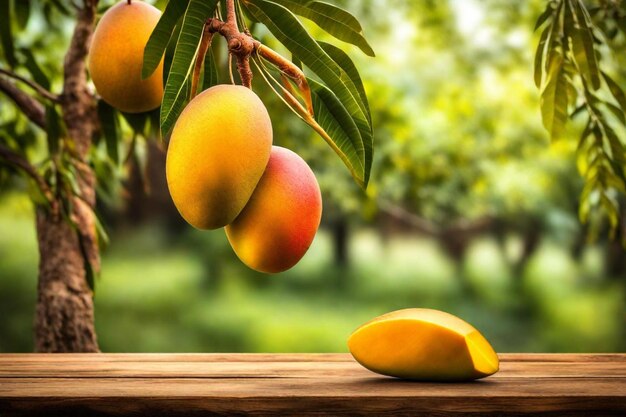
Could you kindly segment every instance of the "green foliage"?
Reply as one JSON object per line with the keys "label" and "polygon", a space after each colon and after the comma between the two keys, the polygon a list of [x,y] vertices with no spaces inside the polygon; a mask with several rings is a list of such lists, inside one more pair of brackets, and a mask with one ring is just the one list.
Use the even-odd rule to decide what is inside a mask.
{"label": "green foliage", "polygon": [[150,37],[144,51],[144,64],[142,70],[142,78],[148,78],[154,72],[162,58],[176,26],[187,9],[190,0],[182,0],[180,1],[172,1],[168,2],[167,6],[163,12],[162,16]]}
{"label": "green foliage", "polygon": [[[565,134],[565,126],[569,118],[573,119],[582,114],[587,114],[587,121],[578,142],[579,169],[585,181],[585,186],[581,194],[579,215],[582,222],[593,220],[592,229],[596,234],[599,226],[594,211],[600,211],[608,218],[612,237],[619,230],[620,222],[626,222],[620,214],[621,209],[618,195],[626,195],[626,150],[623,137],[626,124],[626,101],[623,90],[606,72],[610,66],[601,61],[603,47],[609,46],[609,41],[594,23],[589,12],[581,0],[554,0],[548,2],[546,9],[537,20],[536,29],[546,25],[541,35],[535,58],[535,83],[542,88],[541,107],[544,125],[553,139],[561,139]],[[607,1],[606,6],[617,9],[618,5],[610,6]],[[615,19],[624,19],[617,14]],[[621,238],[626,242],[626,235]]]}
{"label": "green foliage", "polygon": [[[347,111],[357,127],[356,131],[345,125],[345,119],[338,119],[334,117],[325,117],[330,113],[324,112],[322,117],[323,121],[331,140],[325,138],[346,164],[357,182],[363,186],[367,185],[371,169],[373,140],[371,118],[364,103],[355,87],[359,80],[350,77],[355,75],[353,70],[349,75],[320,45],[316,40],[311,37],[304,27],[290,10],[278,4],[263,0],[252,0],[244,2],[249,11],[259,22],[263,23],[278,40],[293,54],[295,58],[316,74],[328,88],[327,92],[337,97],[327,97],[329,102],[340,105]],[[349,142],[345,142],[345,134],[351,134]],[[336,140],[331,134],[342,133]],[[352,143],[352,150],[345,146],[348,143]],[[340,55],[341,61],[344,62],[344,56]]]}
{"label": "green foliage", "polygon": [[363,35],[361,26],[357,19],[349,13],[338,7],[327,3],[316,1],[309,1],[301,2],[290,0],[274,0],[274,3],[280,4],[293,12],[314,22],[321,28],[334,37],[357,46],[368,56],[375,56],[374,52]]}
{"label": "green foliage", "polygon": [[121,141],[121,130],[119,121],[119,117],[115,109],[102,100],[98,100],[98,116],[105,141],[108,154],[111,159],[115,164],[119,164],[120,160],[119,153],[119,144]]}
{"label": "green foliage", "polygon": [[168,134],[186,104],[188,88],[187,84],[193,71],[198,48],[202,35],[205,22],[213,13],[217,4],[217,0],[191,0],[182,19],[181,28],[174,55],[167,79],[161,110],[161,131],[164,136]]}
{"label": "green foliage", "polygon": [[[313,115],[303,114],[304,108],[295,98],[283,101],[319,133],[344,162],[357,182],[363,186],[367,185],[371,169],[373,140],[371,117],[361,80],[356,68],[345,52],[328,44],[317,43],[294,14],[298,14],[313,21],[321,28],[336,38],[355,45],[372,57],[374,52],[363,36],[361,26],[355,17],[337,6],[315,1],[299,2],[288,0],[273,1],[261,0],[244,0],[237,4],[237,19],[243,30],[247,30],[246,21],[242,13],[267,27],[277,39],[291,51],[295,60],[300,61],[319,77],[322,83],[314,88],[312,100],[321,113]],[[180,35],[174,43],[176,48],[167,79],[161,111],[161,133],[166,136],[189,98],[188,91],[206,19],[221,11],[215,9],[217,1],[194,1],[187,2],[169,2],[162,17],[152,35],[145,50],[143,76],[147,76],[152,73],[168,45],[172,43],[171,35],[176,27],[180,27]],[[210,47],[204,62],[202,89],[218,83],[219,79],[213,51]],[[254,57],[257,68],[276,94],[290,94],[259,57]]]}
{"label": "green foliage", "polygon": [[5,0],[0,5],[0,42],[2,46],[3,55],[10,67],[14,67],[17,62],[15,55],[15,51],[12,29],[11,9],[14,2],[13,1]]}

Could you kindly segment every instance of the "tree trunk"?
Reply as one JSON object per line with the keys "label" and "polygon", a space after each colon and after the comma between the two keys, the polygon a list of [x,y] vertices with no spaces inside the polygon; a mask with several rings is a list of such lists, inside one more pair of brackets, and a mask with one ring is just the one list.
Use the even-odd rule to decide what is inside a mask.
{"label": "tree trunk", "polygon": [[55,216],[45,209],[37,209],[37,229],[40,258],[38,292],[35,329],[36,341],[36,352],[98,352],[98,347],[94,325],[94,317],[92,293],[87,284],[85,262],[78,234],[66,220],[59,216]]}
{"label": "tree trunk", "polygon": [[347,267],[349,262],[348,243],[348,225],[346,220],[342,215],[338,215],[336,219],[332,223],[331,227],[333,239],[333,244],[334,262],[336,266],[343,268]]}
{"label": "tree trunk", "polygon": [[64,75],[63,92],[60,99],[67,135],[61,152],[72,152],[72,163],[77,173],[76,177],[79,187],[79,195],[63,196],[72,203],[64,206],[61,197],[56,201],[68,218],[60,214],[58,210],[48,210],[40,207],[37,211],[37,227],[40,256],[38,294],[35,325],[35,345],[38,352],[99,352],[94,325],[93,294],[87,282],[87,273],[98,274],[100,266],[99,251],[96,234],[94,211],[96,199],[95,188],[96,184],[94,172],[88,162],[88,156],[92,141],[99,128],[96,109],[96,100],[87,87],[86,60],[94,27],[97,4],[97,0],[84,0],[83,6],[77,9],[77,22],[64,61]]}

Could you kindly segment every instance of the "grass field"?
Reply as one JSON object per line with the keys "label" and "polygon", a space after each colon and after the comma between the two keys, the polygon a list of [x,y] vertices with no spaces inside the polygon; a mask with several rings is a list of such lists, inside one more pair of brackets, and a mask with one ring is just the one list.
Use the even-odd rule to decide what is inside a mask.
{"label": "grass field", "polygon": [[[499,351],[608,352],[626,350],[624,281],[604,278],[599,250],[591,246],[578,261],[548,240],[530,261],[521,277],[514,277],[507,261],[508,252],[489,239],[475,241],[461,266],[453,264],[432,240],[413,237],[396,237],[384,242],[372,228],[353,232],[350,247],[351,266],[341,269],[333,265],[331,241],[328,234],[321,230],[307,255],[299,265],[286,273],[270,276],[255,273],[243,266],[232,253],[222,231],[200,232],[190,229],[181,235],[168,236],[158,224],[133,229],[116,231],[102,261],[103,270],[96,289],[96,324],[102,350],[108,352],[319,352],[346,351],[346,339],[354,328],[377,315],[396,309],[410,307],[431,307],[457,314],[479,328]],[[0,351],[32,351],[32,324],[36,294],[37,250],[30,204],[25,200],[5,197],[0,205]]]}

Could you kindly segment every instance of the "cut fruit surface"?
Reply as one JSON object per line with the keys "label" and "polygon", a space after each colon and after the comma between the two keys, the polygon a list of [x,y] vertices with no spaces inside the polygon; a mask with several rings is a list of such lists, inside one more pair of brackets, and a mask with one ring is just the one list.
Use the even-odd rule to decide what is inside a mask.
{"label": "cut fruit surface", "polygon": [[487,340],[472,326],[456,316],[437,310],[415,308],[396,311],[377,317],[358,328],[349,338],[348,345],[351,353],[357,361],[365,367],[380,374],[409,379],[449,381],[471,380],[485,377],[498,371],[499,363],[497,355]]}

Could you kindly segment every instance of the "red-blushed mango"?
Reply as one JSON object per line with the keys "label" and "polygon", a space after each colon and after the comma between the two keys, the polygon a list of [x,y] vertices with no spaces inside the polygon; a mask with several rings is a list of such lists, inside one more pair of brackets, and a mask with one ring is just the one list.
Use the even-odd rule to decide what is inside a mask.
{"label": "red-blushed mango", "polygon": [[396,311],[377,317],[358,328],[349,338],[348,346],[352,355],[363,366],[379,374],[409,379],[439,381],[459,381],[483,378],[497,372],[499,368],[498,356],[489,343],[474,327],[456,316],[437,310],[412,308]]}
{"label": "red-blushed mango", "polygon": [[163,95],[163,58],[151,76],[142,81],[141,76],[145,46],[162,13],[158,9],[144,2],[133,0],[130,5],[125,1],[121,1],[106,11],[97,25],[90,48],[88,63],[90,74],[97,91],[104,101],[123,112],[138,113],[155,109],[160,105]]}
{"label": "red-blushed mango", "polygon": [[268,112],[259,97],[250,89],[236,85],[217,85],[203,92],[194,98],[181,113],[173,129],[167,153],[166,168],[167,183],[172,199],[183,218],[198,229],[214,229],[225,226],[236,218],[249,200],[267,165],[272,145],[272,126]]}
{"label": "red-blushed mango", "polygon": [[275,273],[284,271],[294,266],[304,255],[313,241],[321,220],[322,204],[320,189],[312,170],[300,156],[285,148],[273,146],[267,167],[249,202],[238,217],[225,228],[228,239],[236,254],[247,266],[260,272]]}

